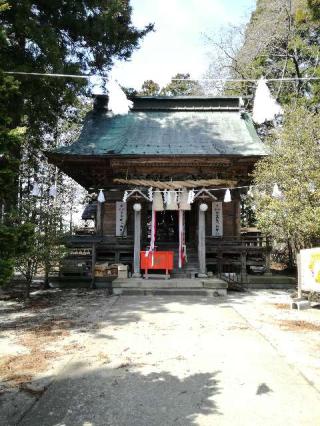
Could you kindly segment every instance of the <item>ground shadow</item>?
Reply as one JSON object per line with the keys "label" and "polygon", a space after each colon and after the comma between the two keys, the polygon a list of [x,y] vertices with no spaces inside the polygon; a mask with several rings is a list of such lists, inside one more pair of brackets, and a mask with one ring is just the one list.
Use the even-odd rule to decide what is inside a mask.
{"label": "ground shadow", "polygon": [[202,414],[206,416],[214,414],[221,415],[213,397],[220,393],[219,382],[217,378],[218,372],[194,374],[184,378],[180,378],[164,371],[158,373],[154,372],[145,375],[128,367],[114,370],[106,368],[83,372],[81,362],[73,365],[58,378],[41,397],[33,408],[24,417],[18,424],[28,426],[48,426],[60,424],[67,426],[77,425],[106,426],[154,426],[174,425],[191,426],[198,424],[197,417]]}

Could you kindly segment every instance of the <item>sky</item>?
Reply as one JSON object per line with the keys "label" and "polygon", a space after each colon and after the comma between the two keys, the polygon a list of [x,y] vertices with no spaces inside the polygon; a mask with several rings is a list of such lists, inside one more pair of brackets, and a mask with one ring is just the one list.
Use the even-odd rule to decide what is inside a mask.
{"label": "sky", "polygon": [[204,34],[216,33],[221,28],[230,24],[236,25],[249,20],[251,11],[255,8],[255,0],[131,0],[131,5],[133,9],[132,20],[134,25],[140,28],[149,23],[154,23],[155,31],[147,35],[140,44],[140,48],[134,52],[130,60],[126,62],[116,62],[111,75],[123,86],[139,89],[145,80],[151,79],[157,82],[162,86],[169,82],[171,77],[178,73],[190,73],[193,79],[201,78],[208,68],[210,60],[209,47],[205,40]]}

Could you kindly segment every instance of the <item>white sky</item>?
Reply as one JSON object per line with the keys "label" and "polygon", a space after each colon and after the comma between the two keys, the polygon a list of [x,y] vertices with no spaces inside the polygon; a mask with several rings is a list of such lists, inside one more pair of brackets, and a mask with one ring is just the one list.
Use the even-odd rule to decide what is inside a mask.
{"label": "white sky", "polygon": [[248,20],[255,5],[255,0],[131,0],[133,11],[132,17],[134,25],[140,28],[149,23],[155,23],[155,32],[148,34],[141,43],[140,49],[136,50],[129,61],[116,63],[113,69],[112,75],[122,85],[139,89],[145,80],[151,79],[163,86],[177,73],[190,73],[192,78],[201,78],[206,71],[210,61],[208,53],[208,46],[205,41],[203,33],[210,34],[217,32],[220,28],[229,24],[237,24]]}

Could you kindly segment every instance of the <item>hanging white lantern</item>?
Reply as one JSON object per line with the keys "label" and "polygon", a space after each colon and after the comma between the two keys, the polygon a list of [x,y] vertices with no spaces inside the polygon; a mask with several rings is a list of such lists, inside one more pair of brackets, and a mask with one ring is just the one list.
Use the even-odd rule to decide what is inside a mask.
{"label": "hanging white lantern", "polygon": [[278,115],[283,114],[283,111],[280,105],[273,97],[266,83],[266,81],[262,76],[258,82],[258,83],[254,99],[253,112],[252,117],[254,121],[258,124],[262,124],[266,121],[271,121]]}
{"label": "hanging white lantern", "polygon": [[57,190],[56,185],[52,185],[49,190],[49,196],[55,198],[57,194]]}
{"label": "hanging white lantern", "polygon": [[33,188],[31,192],[31,196],[36,196],[36,197],[40,196],[41,192],[40,194],[40,189],[38,183],[36,182],[33,183]]}
{"label": "hanging white lantern", "polygon": [[201,204],[200,205],[200,211],[205,212],[208,210],[208,205],[204,203],[203,203]]}
{"label": "hanging white lantern", "polygon": [[105,198],[104,193],[102,189],[100,189],[99,192],[98,198],[98,202],[103,203],[105,202]]}
{"label": "hanging white lantern", "polygon": [[277,183],[275,183],[273,189],[272,193],[272,197],[277,198],[282,198],[282,193],[279,188]]}
{"label": "hanging white lantern", "polygon": [[107,83],[106,87],[108,91],[109,97],[108,106],[108,110],[112,111],[116,115],[126,115],[132,107],[133,105],[132,101],[128,100],[125,94],[119,85],[115,80],[112,79]]}
{"label": "hanging white lantern", "polygon": [[231,202],[232,201],[231,197],[231,193],[229,189],[227,189],[225,193],[224,200],[225,203]]}
{"label": "hanging white lantern", "polygon": [[140,203],[135,203],[133,206],[133,210],[137,212],[140,212],[142,207]]}

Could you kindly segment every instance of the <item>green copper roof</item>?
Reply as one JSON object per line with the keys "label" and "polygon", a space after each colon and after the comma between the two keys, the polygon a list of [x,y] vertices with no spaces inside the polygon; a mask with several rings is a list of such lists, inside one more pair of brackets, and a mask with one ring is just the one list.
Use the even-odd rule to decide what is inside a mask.
{"label": "green copper roof", "polygon": [[123,116],[114,116],[106,110],[99,110],[89,113],[85,121],[82,132],[77,142],[70,146],[57,149],[55,153],[70,155],[96,155],[100,156],[119,155],[213,155],[258,156],[265,155],[266,151],[256,132],[249,114],[240,114],[240,110],[201,110],[197,109],[177,110],[151,110],[134,110]]}

